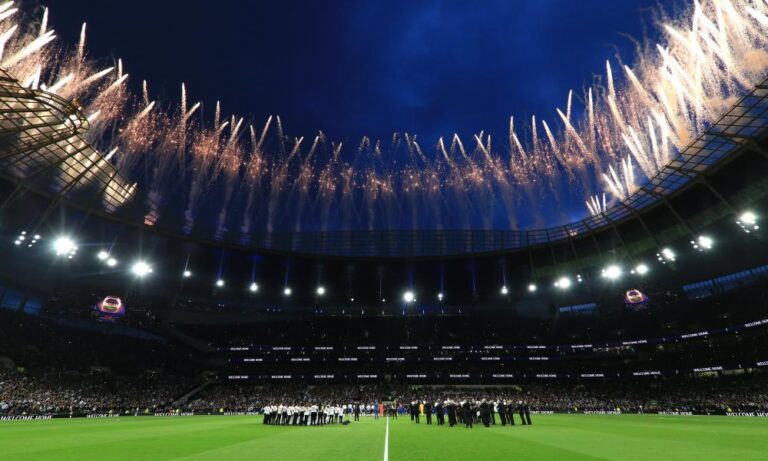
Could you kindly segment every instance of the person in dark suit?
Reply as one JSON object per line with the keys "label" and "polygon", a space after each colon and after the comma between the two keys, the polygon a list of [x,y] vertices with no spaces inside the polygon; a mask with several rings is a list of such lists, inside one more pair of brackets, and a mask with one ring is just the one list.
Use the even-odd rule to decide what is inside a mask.
{"label": "person in dark suit", "polygon": [[420,405],[418,401],[414,401],[412,404],[412,409],[413,419],[417,425],[420,423]]}
{"label": "person in dark suit", "polygon": [[501,401],[497,403],[497,410],[499,414],[499,416],[500,422],[502,426],[506,426],[506,420],[507,422],[506,413],[506,403],[505,401]]}
{"label": "person in dark suit", "polygon": [[465,426],[465,428],[473,428],[473,423],[474,413],[472,404],[468,401],[465,401],[463,405],[463,415]]}
{"label": "person in dark suit", "polygon": [[522,424],[522,425],[526,425],[525,410],[525,406],[523,402],[524,401],[519,401],[518,404],[518,411]]}
{"label": "person in dark suit", "polygon": [[456,425],[457,421],[457,408],[456,403],[451,400],[447,402],[447,407],[448,415],[449,427],[452,427]]}
{"label": "person in dark suit", "polygon": [[432,422],[432,404],[428,401],[424,403],[424,413],[426,417],[426,424],[431,426]]}
{"label": "person in dark suit", "polygon": [[354,411],[354,421],[359,421],[360,415],[360,406],[359,404],[355,404],[353,411]]}
{"label": "person in dark suit", "polygon": [[435,412],[437,420],[437,425],[440,426],[444,425],[445,422],[444,413],[443,403],[442,402],[438,400],[435,405]]}
{"label": "person in dark suit", "polygon": [[526,401],[524,404],[524,409],[525,417],[527,424],[527,425],[531,425],[532,423],[530,416],[530,410],[529,406]]}
{"label": "person in dark suit", "polygon": [[515,425],[514,415],[515,411],[514,404],[511,400],[510,402],[505,402],[505,410],[507,414],[507,420],[510,425],[513,426]]}
{"label": "person in dark suit", "polygon": [[480,417],[482,424],[486,427],[490,427],[490,414],[491,410],[490,405],[484,398],[480,405]]}

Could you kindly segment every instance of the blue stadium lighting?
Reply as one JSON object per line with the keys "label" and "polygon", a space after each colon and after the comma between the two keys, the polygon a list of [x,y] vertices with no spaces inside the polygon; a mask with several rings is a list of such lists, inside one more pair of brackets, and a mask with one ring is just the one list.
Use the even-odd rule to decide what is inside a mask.
{"label": "blue stadium lighting", "polygon": [[97,255],[97,259],[99,259],[101,261],[105,261],[109,258],[109,254],[107,251],[101,250]]}
{"label": "blue stadium lighting", "polygon": [[325,287],[321,286],[318,286],[316,290],[316,294],[319,296],[323,296],[326,292],[326,291]]}
{"label": "blue stadium lighting", "polygon": [[528,285],[528,291],[531,292],[535,292],[537,289],[537,285],[533,283],[532,283]]}
{"label": "blue stadium lighting", "polygon": [[407,303],[411,303],[415,301],[415,294],[411,290],[407,291],[403,294],[403,301]]}
{"label": "blue stadium lighting", "polygon": [[259,288],[258,284],[254,282],[249,286],[249,291],[253,293],[257,292]]}
{"label": "blue stadium lighting", "polygon": [[753,231],[760,229],[757,223],[758,219],[757,215],[751,211],[744,211],[738,218],[736,222],[747,234]]}
{"label": "blue stadium lighting", "polygon": [[118,262],[115,258],[110,257],[110,258],[107,259],[105,263],[108,267],[112,268],[117,266]]}
{"label": "blue stadium lighting", "polygon": [[437,294],[437,297],[439,301],[442,301],[444,297],[444,294],[441,292]]}
{"label": "blue stadium lighting", "polygon": [[611,265],[603,269],[601,275],[601,276],[610,280],[615,280],[621,277],[622,273],[622,269],[617,265]]}
{"label": "blue stadium lighting", "polygon": [[138,261],[133,264],[131,268],[131,272],[138,277],[145,277],[153,272],[153,268],[147,262],[143,261]]}
{"label": "blue stadium lighting", "polygon": [[222,279],[218,279],[215,283],[216,287],[220,287],[218,288],[224,287],[225,283],[226,282]]}
{"label": "blue stadium lighting", "polygon": [[285,287],[283,291],[283,295],[286,296],[290,296],[292,293],[292,289],[289,287]]}

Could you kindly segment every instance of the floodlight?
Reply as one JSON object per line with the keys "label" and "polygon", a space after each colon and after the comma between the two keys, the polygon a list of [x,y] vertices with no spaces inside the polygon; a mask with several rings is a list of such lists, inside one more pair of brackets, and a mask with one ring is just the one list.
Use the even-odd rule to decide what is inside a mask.
{"label": "floodlight", "polygon": [[713,239],[711,237],[703,235],[698,237],[697,242],[698,247],[704,250],[708,250],[712,248],[714,243]]}
{"label": "floodlight", "polygon": [[149,274],[153,271],[152,267],[145,261],[137,261],[132,266],[131,270],[134,275],[138,277],[143,277]]}
{"label": "floodlight", "polygon": [[674,261],[676,260],[676,256],[675,252],[671,249],[667,247],[665,247],[659,252],[661,253],[657,253],[658,260],[664,263],[667,261]]}
{"label": "floodlight", "polygon": [[567,289],[571,286],[572,282],[569,278],[564,276],[560,278],[556,281],[555,286],[562,289]]}
{"label": "floodlight", "polygon": [[649,272],[649,268],[646,264],[642,263],[641,263],[636,266],[634,270],[636,274],[640,275],[644,275],[648,273]]}
{"label": "floodlight", "polygon": [[615,280],[619,278],[622,274],[621,268],[617,265],[611,265],[602,270],[602,276],[610,280]]}
{"label": "floodlight", "polygon": [[757,217],[754,212],[748,211],[746,211],[740,215],[739,219],[743,224],[748,225],[753,225],[757,222]]}
{"label": "floodlight", "polygon": [[76,252],[77,248],[76,244],[70,237],[66,236],[60,236],[54,240],[53,244],[53,248],[57,255],[66,255],[70,256]]}

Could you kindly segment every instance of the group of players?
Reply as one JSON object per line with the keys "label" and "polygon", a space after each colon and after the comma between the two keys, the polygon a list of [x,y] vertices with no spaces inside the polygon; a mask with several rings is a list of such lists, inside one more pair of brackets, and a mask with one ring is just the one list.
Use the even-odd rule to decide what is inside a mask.
{"label": "group of players", "polygon": [[[496,424],[496,414],[502,426],[515,425],[515,413],[517,413],[522,425],[532,425],[529,406],[524,402],[501,401],[497,402],[482,400],[477,402],[469,400],[456,401],[449,399],[433,403],[428,401],[414,401],[404,406],[412,421],[419,425],[422,415],[426,420],[426,424],[431,425],[434,417],[438,426],[444,426],[447,418],[449,427],[463,424],[467,429],[479,424],[487,427]],[[350,423],[344,419],[347,414],[354,415],[354,420],[358,421],[361,413],[372,415],[377,418],[380,412],[396,418],[398,413],[394,406],[386,406],[382,404],[377,408],[373,405],[366,406],[356,405],[280,405],[267,406],[263,408],[263,423],[268,425],[309,426]]]}
{"label": "group of players", "polygon": [[471,428],[476,424],[481,424],[486,427],[496,424],[496,415],[498,414],[501,426],[515,425],[515,413],[518,414],[522,425],[531,425],[530,410],[528,404],[522,401],[517,402],[503,401],[496,402],[483,400],[477,402],[466,400],[457,402],[449,399],[444,401],[431,402],[413,401],[408,408],[412,421],[419,425],[421,415],[425,416],[426,424],[432,424],[433,414],[439,426],[445,425],[445,420],[447,415],[449,428],[462,423],[467,428]]}
{"label": "group of players", "polygon": [[344,424],[344,418],[349,409],[347,405],[332,405],[328,406],[316,405],[282,405],[277,405],[267,406],[263,408],[263,424],[272,425],[308,426],[332,424]]}

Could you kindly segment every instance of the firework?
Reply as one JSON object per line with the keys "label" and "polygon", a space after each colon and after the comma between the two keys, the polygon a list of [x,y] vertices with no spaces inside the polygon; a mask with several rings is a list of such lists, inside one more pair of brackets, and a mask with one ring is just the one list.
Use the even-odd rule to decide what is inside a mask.
{"label": "firework", "polygon": [[[395,133],[389,142],[364,138],[350,148],[327,139],[323,132],[308,138],[288,136],[279,117],[271,117],[261,126],[234,115],[223,117],[218,102],[211,121],[204,116],[201,103],[190,103],[186,85],[182,85],[180,103],[152,101],[146,81],[138,95],[129,90],[129,77],[119,59],[113,66],[99,67],[87,56],[85,23],[75,47],[64,46],[51,27],[47,8],[39,20],[26,16],[10,2],[0,3],[0,66],[28,88],[44,90],[79,103],[91,126],[82,139],[99,151],[110,153],[99,160],[91,151],[80,154],[88,163],[110,162],[130,181],[123,192],[127,201],[140,189],[151,205],[144,223],[154,224],[164,216],[156,210],[182,210],[183,231],[190,233],[200,228],[202,220],[216,223],[211,235],[221,239],[234,228],[241,234],[302,230],[502,227],[513,229],[520,218],[542,223],[541,215],[521,216],[527,209],[536,214],[542,203],[573,199],[573,193],[586,203],[590,214],[602,214],[618,200],[626,199],[719,116],[738,96],[765,77],[768,66],[768,2],[761,0],[699,0],[675,17],[657,13],[658,42],[639,47],[632,66],[606,64],[605,75],[578,97],[568,91],[564,108],[556,108],[550,120],[534,116],[528,126],[517,127],[511,117],[505,145],[482,131],[466,142],[456,135],[429,146],[421,143],[415,135]],[[570,197],[561,197],[563,184],[567,185]],[[71,161],[61,168],[73,169]]]}

